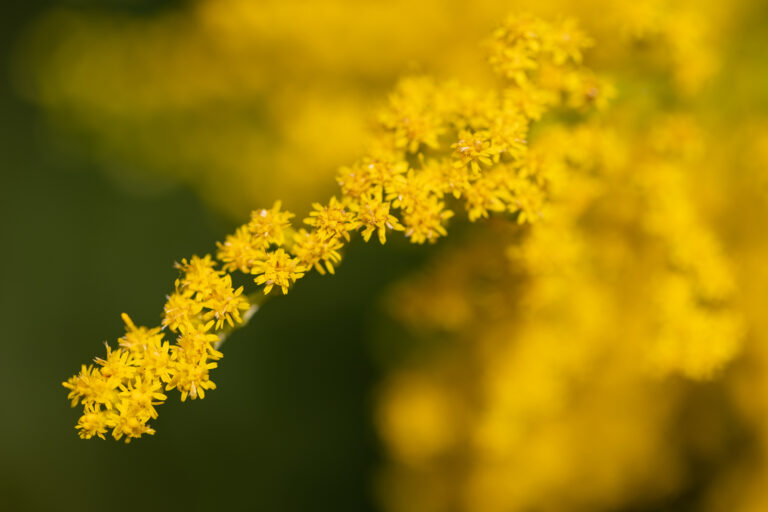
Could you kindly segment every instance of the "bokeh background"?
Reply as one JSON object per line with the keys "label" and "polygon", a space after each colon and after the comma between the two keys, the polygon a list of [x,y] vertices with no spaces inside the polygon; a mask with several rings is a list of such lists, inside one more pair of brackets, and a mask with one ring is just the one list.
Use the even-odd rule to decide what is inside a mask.
{"label": "bokeh background", "polygon": [[[21,1],[3,7],[1,68],[0,307],[6,338],[0,369],[4,405],[0,423],[0,510],[393,510],[750,510],[768,508],[768,362],[766,312],[768,208],[768,7],[761,1],[534,2],[425,0],[384,2],[203,0],[167,1]],[[600,348],[597,369],[579,373],[552,356],[540,326],[509,332],[505,322],[522,313],[498,297],[503,263],[493,256],[499,232],[458,225],[455,237],[433,247],[414,247],[396,238],[384,248],[355,241],[334,278],[311,275],[286,297],[268,302],[254,320],[230,339],[214,379],[219,388],[203,401],[164,404],[155,434],[129,444],[78,440],[73,427],[76,417],[60,383],[122,332],[121,311],[145,325],[155,324],[176,274],[174,260],[208,252],[253,210],[279,199],[300,215],[333,192],[335,169],[360,155],[375,111],[401,76],[421,72],[483,86],[492,80],[479,43],[507,13],[523,9],[577,16],[598,43],[587,63],[615,79],[619,98],[629,96],[632,115],[654,119],[681,113],[697,117],[704,152],[688,170],[702,223],[722,247],[738,291],[733,305],[745,324],[733,351],[713,374],[621,378],[628,352],[615,358]],[[484,395],[483,382],[497,370],[482,351],[517,346],[543,347],[541,353],[510,350],[498,357],[515,376],[510,393]],[[478,424],[521,453],[488,458],[471,443]],[[481,332],[463,319],[465,302],[503,304],[472,319],[492,328]],[[454,287],[442,281],[462,273],[467,261],[484,261],[480,275],[467,271]],[[578,298],[572,315],[590,317],[588,293]],[[639,56],[622,46],[622,36],[648,45]],[[487,416],[497,403],[511,404],[502,419]],[[624,316],[599,325],[620,332]],[[544,453],[522,447],[555,447]],[[616,347],[631,338],[616,335]]]}

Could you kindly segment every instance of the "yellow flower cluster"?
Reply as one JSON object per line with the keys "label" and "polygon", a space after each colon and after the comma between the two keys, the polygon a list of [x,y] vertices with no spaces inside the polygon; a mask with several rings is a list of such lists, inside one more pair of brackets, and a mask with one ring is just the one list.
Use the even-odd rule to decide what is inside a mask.
{"label": "yellow flower cluster", "polygon": [[[479,91],[453,83],[442,85],[426,78],[413,78],[402,81],[379,116],[380,130],[370,154],[351,166],[340,168],[337,180],[341,190],[340,200],[333,196],[326,205],[317,203],[303,223],[311,229],[295,229],[290,222],[295,215],[283,210],[279,201],[272,208],[253,211],[250,220],[218,245],[217,255],[183,259],[176,265],[181,274],[166,302],[160,328],[137,328],[125,315],[126,333],[115,352],[108,348],[108,360],[96,359],[98,367],[84,366],[79,374],[65,382],[73,406],[83,402],[84,414],[77,426],[81,438],[103,437],[107,428],[112,428],[112,437],[130,439],[155,432],[147,423],[158,416],[154,407],[167,398],[160,391],[178,389],[182,400],[204,398],[205,391],[216,388],[208,375],[223,355],[215,348],[229,330],[242,322],[251,305],[242,288],[233,288],[232,271],[250,274],[266,295],[276,286],[284,293],[310,269],[332,273],[341,259],[340,249],[357,230],[366,242],[375,234],[382,245],[390,231],[401,231],[413,243],[433,242],[446,234],[446,223],[455,213],[447,204],[464,202],[470,221],[485,217],[491,212],[507,212],[516,218],[519,225],[542,217],[548,191],[548,178],[527,150],[527,134],[532,118],[525,113],[562,105],[581,107],[599,103],[604,90],[571,88],[568,84],[591,80],[592,74],[581,65],[581,51],[592,44],[571,20],[554,25],[526,16],[508,19],[490,42],[492,63],[507,79],[500,91]],[[517,35],[522,29],[530,40],[526,47],[533,65],[517,71],[512,77],[507,71],[519,59]],[[165,328],[178,337],[173,345],[163,341]],[[542,80],[538,68],[548,68],[547,80]]]}
{"label": "yellow flower cluster", "polygon": [[[69,396],[73,406],[83,402],[84,413],[77,425],[80,437],[87,439],[96,436],[103,438],[107,429],[111,427],[113,438],[120,440],[124,435],[126,441],[155,432],[147,423],[158,416],[155,407],[168,398],[161,391],[176,389],[181,393],[181,400],[203,398],[206,390],[215,389],[215,384],[209,379],[209,371],[217,366],[216,361],[223,356],[215,347],[226,323],[230,328],[243,321],[241,312],[250,309],[249,301],[242,295],[243,287],[233,288],[231,275],[215,268],[218,263],[209,256],[202,258],[195,256],[188,261],[184,259],[176,265],[182,274],[175,284],[175,290],[167,299],[161,326],[152,328],[137,327],[127,314],[123,314],[127,332],[118,341],[118,348],[113,350],[107,345],[107,359],[95,358],[96,367],[83,365],[81,372],[62,384],[70,390]],[[170,345],[162,331],[166,328],[177,336],[175,344]]]}
{"label": "yellow flower cluster", "polygon": [[[392,512],[455,510],[487,512],[513,510],[616,510],[633,501],[635,489],[661,499],[680,482],[685,449],[669,441],[689,426],[680,423],[679,410],[688,407],[694,385],[684,379],[712,381],[744,350],[744,320],[735,298],[733,271],[715,236],[695,208],[691,171],[702,168],[702,155],[695,148],[703,142],[688,116],[657,117],[646,134],[624,125],[621,136],[594,119],[563,128],[555,123],[539,131],[528,152],[547,154],[547,167],[558,175],[550,194],[547,221],[518,227],[500,223],[481,227],[472,242],[448,248],[420,274],[406,277],[390,294],[391,312],[412,333],[404,363],[391,370],[380,393],[377,421],[390,460],[381,474],[382,502]],[[605,124],[612,128],[627,120],[618,115]],[[586,463],[591,476],[582,478]]]}
{"label": "yellow flower cluster", "polygon": [[[712,464],[731,464],[727,432],[737,419],[716,403],[734,382],[755,418],[748,429],[763,430],[758,444],[765,468],[765,399],[754,390],[765,386],[766,343],[748,330],[740,287],[766,271],[759,250],[739,285],[730,238],[727,253],[715,226],[720,222],[743,224],[745,219],[715,222],[702,183],[710,173],[721,178],[710,201],[730,202],[725,196],[739,178],[734,162],[760,153],[747,144],[723,154],[724,134],[733,131],[732,120],[722,121],[721,134],[710,129],[714,112],[692,104],[681,84],[642,75],[634,68],[627,76],[654,86],[636,95],[628,84],[614,106],[589,117],[549,113],[530,138],[525,157],[530,174],[545,178],[546,221],[517,227],[501,223],[484,226],[471,242],[448,248],[422,272],[404,279],[390,294],[391,311],[412,336],[402,361],[391,370],[380,391],[377,423],[389,457],[380,478],[381,500],[388,511],[624,510],[655,503],[676,503],[697,484],[708,488],[698,502],[681,501],[704,510],[734,510],[734,501],[748,502],[737,510],[758,510],[765,502],[765,470],[752,476],[753,460],[739,470],[718,469],[719,496],[710,495],[711,480],[699,481],[700,456]],[[503,71],[513,79],[518,72],[546,74],[541,63],[527,64],[525,58],[546,51],[547,43],[528,30],[538,21],[519,17],[515,30],[500,30],[497,35],[515,43],[510,51],[515,60]],[[658,49],[681,43],[672,17],[649,20],[649,26],[664,27],[665,36],[638,35],[637,43]],[[750,480],[751,496],[745,500],[733,475]],[[698,419],[711,416],[701,440],[690,431],[704,428]],[[754,315],[766,330],[763,300]],[[751,342],[755,356],[739,360]],[[740,377],[745,365],[760,377]],[[750,213],[762,210],[740,203],[732,209],[751,208]]]}

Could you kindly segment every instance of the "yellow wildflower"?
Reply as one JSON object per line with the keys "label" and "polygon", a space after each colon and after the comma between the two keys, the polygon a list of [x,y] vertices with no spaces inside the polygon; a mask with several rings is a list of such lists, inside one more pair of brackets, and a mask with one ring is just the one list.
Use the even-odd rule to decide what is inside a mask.
{"label": "yellow wildflower", "polygon": [[248,226],[242,226],[237,229],[233,235],[228,235],[223,243],[217,241],[217,258],[223,263],[222,268],[226,271],[238,270],[244,273],[250,273],[255,262],[263,258],[265,254],[265,250],[269,244],[266,237],[256,237]]}
{"label": "yellow wildflower", "polygon": [[336,180],[341,188],[343,196],[352,200],[357,199],[373,192],[380,187],[385,186],[398,176],[406,173],[409,165],[403,161],[391,160],[379,158],[366,158],[351,167],[342,167]]}
{"label": "yellow wildflower", "polygon": [[176,291],[167,297],[164,307],[164,313],[162,323],[163,327],[168,327],[171,331],[176,332],[181,326],[190,324],[197,319],[203,307],[202,303],[194,298],[194,294],[190,292],[182,292]]}
{"label": "yellow wildflower", "polygon": [[325,274],[326,270],[331,274],[335,273],[334,265],[337,265],[341,260],[341,254],[338,252],[342,245],[338,238],[323,236],[317,231],[308,232],[302,228],[295,236],[295,241],[292,251],[306,269],[314,268],[321,274]]}
{"label": "yellow wildflower", "polygon": [[109,379],[104,376],[98,368],[95,368],[91,365],[82,365],[81,370],[78,375],[72,377],[63,383],[63,386],[70,389],[68,396],[73,407],[77,405],[81,402],[85,405],[103,404],[109,408],[112,408],[112,401],[114,397],[114,388],[118,385],[113,380],[113,385],[110,384]]}
{"label": "yellow wildflower", "polygon": [[117,383],[124,380],[133,378],[137,371],[136,356],[129,351],[119,348],[113,351],[106,342],[107,355],[106,359],[98,358],[93,359],[97,364],[101,366],[100,371],[101,375],[107,379],[115,378]]}
{"label": "yellow wildflower", "polygon": [[381,244],[386,243],[386,233],[387,229],[399,230],[402,231],[403,227],[397,219],[397,218],[390,214],[390,202],[382,201],[382,190],[377,191],[362,197],[359,204],[355,204],[355,211],[359,224],[364,228],[362,232],[363,239],[368,243],[374,231],[378,231],[378,237]]}
{"label": "yellow wildflower", "polygon": [[117,405],[118,414],[112,414],[109,422],[113,429],[112,434],[115,440],[119,440],[125,435],[125,442],[129,443],[132,439],[141,437],[141,435],[146,434],[153,435],[156,431],[146,424],[149,419],[148,413],[137,410],[132,402],[128,400],[124,400]]}
{"label": "yellow wildflower", "polygon": [[125,335],[118,340],[120,347],[126,348],[132,352],[145,351],[148,347],[160,345],[163,338],[160,327],[153,328],[137,327],[126,313],[122,313],[121,317],[125,323],[126,329]]}
{"label": "yellow wildflower", "polygon": [[451,162],[446,161],[438,164],[434,162],[432,165],[438,168],[441,176],[440,183],[440,188],[446,193],[453,195],[454,198],[459,199],[470,184],[470,172],[468,168],[462,165],[458,167]]}
{"label": "yellow wildflower", "polygon": [[174,351],[173,372],[171,380],[167,383],[166,390],[178,389],[181,394],[181,402],[186,401],[187,397],[194,399],[205,397],[205,390],[211,390],[216,388],[216,384],[209,379],[209,371],[219,366],[214,362],[208,362],[205,356],[195,359],[184,351]]}
{"label": "yellow wildflower", "polygon": [[128,402],[135,410],[148,414],[150,418],[157,418],[157,413],[154,406],[160,404],[168,398],[160,392],[162,385],[160,382],[146,379],[143,382],[141,377],[137,377],[134,381],[119,386],[120,391],[119,396],[124,402]]}
{"label": "yellow wildflower", "polygon": [[203,321],[214,319],[216,329],[220,329],[225,322],[231,327],[242,322],[241,312],[249,309],[250,305],[247,299],[243,294],[243,286],[233,289],[231,275],[225,273],[215,284],[206,296],[203,305],[208,311],[204,313],[202,317]]}
{"label": "yellow wildflower", "polygon": [[414,243],[422,244],[426,241],[433,243],[441,236],[445,236],[447,233],[443,223],[453,216],[453,212],[445,209],[445,204],[438,197],[431,195],[425,201],[419,202],[403,215],[403,220],[405,235]]}
{"label": "yellow wildflower", "polygon": [[371,183],[368,174],[358,163],[350,167],[341,167],[338,173],[337,182],[341,189],[344,196],[356,199],[368,193]]}
{"label": "yellow wildflower", "polygon": [[341,203],[333,195],[328,205],[322,205],[319,203],[313,203],[313,211],[309,213],[309,217],[303,221],[307,224],[316,228],[317,234],[321,239],[342,238],[348,241],[350,240],[349,232],[354,230],[358,227],[358,223],[354,220],[354,215],[345,205]]}
{"label": "yellow wildflower", "polygon": [[166,341],[159,345],[150,346],[143,354],[143,358],[141,361],[141,370],[144,378],[155,381],[159,380],[166,383],[170,380],[171,362],[170,344]]}
{"label": "yellow wildflower", "polygon": [[406,211],[410,211],[420,203],[427,201],[430,195],[436,194],[442,196],[442,184],[436,181],[436,175],[428,172],[416,172],[410,169],[407,175],[400,175],[387,186],[386,191],[386,200],[391,202],[392,207]]}
{"label": "yellow wildflower", "polygon": [[219,360],[222,356],[221,352],[217,351],[213,345],[219,341],[218,335],[209,332],[213,326],[212,321],[204,325],[182,329],[181,334],[171,349],[172,354],[177,355],[182,352],[185,360],[197,360],[201,358],[209,358]]}
{"label": "yellow wildflower", "polygon": [[459,133],[459,140],[450,147],[454,150],[453,154],[455,167],[464,167],[469,164],[474,175],[477,175],[480,171],[480,164],[490,166],[498,160],[499,149],[492,145],[490,134],[488,131],[469,132],[465,130]]}
{"label": "yellow wildflower", "polygon": [[502,212],[507,209],[507,205],[511,200],[511,195],[504,185],[504,179],[497,175],[484,176],[473,182],[465,189],[464,194],[469,220],[474,222],[480,218],[487,218],[490,212]]}
{"label": "yellow wildflower", "polygon": [[247,228],[256,240],[264,242],[268,245],[271,244],[282,245],[285,240],[285,230],[290,227],[290,219],[294,217],[293,213],[285,211],[280,211],[281,205],[281,201],[276,201],[271,209],[263,209],[252,212],[251,219],[247,226]]}
{"label": "yellow wildflower", "polygon": [[194,255],[189,261],[185,258],[175,265],[182,273],[177,288],[185,292],[205,294],[210,288],[212,283],[218,278],[219,274],[215,267],[218,263],[207,253],[203,258]]}
{"label": "yellow wildflower", "polygon": [[267,253],[267,259],[257,263],[252,271],[253,274],[257,276],[254,280],[256,284],[265,285],[264,292],[265,295],[269,293],[275,285],[281,287],[283,294],[287,294],[289,285],[304,276],[306,268],[298,258],[291,258],[281,247],[277,250]]}
{"label": "yellow wildflower", "polygon": [[94,404],[86,404],[84,408],[84,413],[79,419],[76,428],[81,439],[89,439],[95,436],[105,439],[105,435],[109,425],[109,421],[107,413]]}
{"label": "yellow wildflower", "polygon": [[491,142],[490,146],[495,149],[498,153],[506,153],[515,159],[521,158],[525,153],[527,146],[528,120],[521,114],[519,110],[506,106],[506,108],[501,109],[490,124],[488,130]]}
{"label": "yellow wildflower", "polygon": [[380,113],[379,122],[386,128],[392,131],[396,148],[405,149],[411,153],[416,153],[422,144],[436,150],[439,146],[438,139],[445,130],[444,121],[434,103],[437,91],[434,83],[428,78],[421,77],[403,80],[399,83],[395,92],[391,95],[388,107]]}

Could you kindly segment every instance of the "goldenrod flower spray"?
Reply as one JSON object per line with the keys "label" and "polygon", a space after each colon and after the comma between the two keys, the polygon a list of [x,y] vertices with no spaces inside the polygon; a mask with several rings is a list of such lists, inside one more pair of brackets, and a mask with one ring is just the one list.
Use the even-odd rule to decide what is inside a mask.
{"label": "goldenrod flower spray", "polygon": [[230,331],[251,318],[261,300],[255,293],[233,285],[232,272],[250,274],[265,296],[278,289],[285,295],[293,284],[312,270],[332,274],[341,260],[341,250],[356,232],[367,242],[375,236],[382,245],[392,232],[400,232],[414,244],[432,243],[447,234],[447,224],[462,203],[470,221],[488,217],[490,213],[504,214],[519,224],[534,222],[546,215],[548,197],[561,169],[527,141],[529,129],[548,109],[561,108],[582,111],[602,107],[612,94],[612,88],[582,65],[582,51],[593,44],[572,19],[551,23],[526,15],[509,17],[488,41],[491,64],[502,80],[497,90],[478,90],[451,82],[442,84],[425,77],[408,78],[399,84],[378,118],[378,131],[368,155],[338,172],[339,194],[324,204],[317,202],[301,228],[293,224],[294,214],[282,209],[281,203],[252,212],[250,221],[217,244],[216,255],[194,256],[176,264],[180,274],[167,300],[159,327],[137,327],[128,315],[122,314],[127,330],[114,349],[108,345],[106,358],[94,358],[95,365],[83,365],[80,372],[65,382],[73,406],[83,405],[83,414],[76,425],[80,438],[105,437],[109,430],[115,439],[129,441],[155,431],[148,423],[157,417],[156,407],[168,399],[165,391],[178,390],[181,400],[202,398],[216,386],[209,376],[223,354],[217,349]]}

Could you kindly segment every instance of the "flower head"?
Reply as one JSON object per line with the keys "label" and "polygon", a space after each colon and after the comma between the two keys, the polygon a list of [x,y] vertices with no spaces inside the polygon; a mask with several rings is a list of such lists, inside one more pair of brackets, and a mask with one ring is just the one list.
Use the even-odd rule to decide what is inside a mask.
{"label": "flower head", "polygon": [[390,213],[391,203],[387,201],[382,201],[382,192],[380,188],[379,190],[361,198],[360,202],[356,207],[356,213],[358,222],[363,228],[362,234],[363,238],[366,242],[370,240],[372,234],[377,230],[379,240],[382,245],[386,242],[386,233],[387,229],[397,230],[401,231],[404,229],[396,217]]}
{"label": "flower head", "polygon": [[228,235],[223,243],[217,241],[217,258],[223,262],[222,270],[229,271],[238,270],[245,273],[250,273],[256,261],[263,258],[265,251],[269,244],[269,237],[263,237],[255,236],[249,226],[242,226],[237,229],[233,235]]}
{"label": "flower head", "polygon": [[281,248],[268,253],[266,259],[257,263],[254,267],[252,273],[258,276],[253,280],[260,285],[265,285],[264,294],[268,294],[275,285],[280,287],[285,295],[288,291],[288,286],[305,275],[306,268],[298,258],[293,258]]}
{"label": "flower head", "polygon": [[335,273],[334,265],[337,265],[341,260],[341,256],[339,250],[343,246],[338,238],[326,238],[320,235],[318,231],[308,232],[302,228],[295,236],[295,242],[291,252],[298,258],[302,265],[308,269],[314,267],[320,274],[325,274],[326,270],[331,274]]}
{"label": "flower head", "polygon": [[343,238],[348,241],[351,239],[349,233],[358,227],[358,223],[355,219],[354,214],[348,207],[338,201],[335,196],[330,199],[329,205],[322,205],[318,203],[313,204],[313,210],[303,222],[314,227],[317,233],[317,236],[324,240],[336,238]]}
{"label": "flower head", "polygon": [[285,230],[290,227],[290,219],[294,217],[293,213],[285,211],[281,211],[281,201],[276,201],[271,209],[263,209],[252,212],[251,218],[250,222],[246,225],[248,230],[256,240],[267,245],[271,244],[282,245],[285,241]]}

